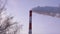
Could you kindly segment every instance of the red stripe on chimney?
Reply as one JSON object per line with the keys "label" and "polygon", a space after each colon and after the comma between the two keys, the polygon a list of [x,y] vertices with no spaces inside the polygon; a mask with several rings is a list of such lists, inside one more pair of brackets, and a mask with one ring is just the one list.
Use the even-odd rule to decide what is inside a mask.
{"label": "red stripe on chimney", "polygon": [[30,18],[32,15],[32,10],[30,10]]}
{"label": "red stripe on chimney", "polygon": [[29,23],[29,29],[32,29],[32,23]]}

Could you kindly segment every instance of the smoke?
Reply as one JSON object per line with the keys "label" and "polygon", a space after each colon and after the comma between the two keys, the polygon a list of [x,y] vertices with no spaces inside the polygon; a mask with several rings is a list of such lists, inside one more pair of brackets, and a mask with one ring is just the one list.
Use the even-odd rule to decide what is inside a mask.
{"label": "smoke", "polygon": [[49,6],[45,7],[41,7],[39,6],[32,9],[32,11],[36,13],[46,15],[54,17],[59,17],[60,19],[60,7],[47,7]]}

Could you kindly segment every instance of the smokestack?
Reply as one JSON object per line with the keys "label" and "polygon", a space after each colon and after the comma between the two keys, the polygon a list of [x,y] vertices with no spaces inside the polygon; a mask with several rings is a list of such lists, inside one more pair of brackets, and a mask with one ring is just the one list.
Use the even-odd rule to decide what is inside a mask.
{"label": "smokestack", "polygon": [[29,13],[29,34],[32,34],[32,10],[30,10]]}

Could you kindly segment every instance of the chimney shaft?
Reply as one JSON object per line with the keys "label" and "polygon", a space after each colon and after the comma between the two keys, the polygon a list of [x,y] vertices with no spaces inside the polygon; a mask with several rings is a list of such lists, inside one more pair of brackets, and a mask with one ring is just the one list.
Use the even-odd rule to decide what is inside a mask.
{"label": "chimney shaft", "polygon": [[32,34],[32,10],[30,10],[29,15],[29,34]]}

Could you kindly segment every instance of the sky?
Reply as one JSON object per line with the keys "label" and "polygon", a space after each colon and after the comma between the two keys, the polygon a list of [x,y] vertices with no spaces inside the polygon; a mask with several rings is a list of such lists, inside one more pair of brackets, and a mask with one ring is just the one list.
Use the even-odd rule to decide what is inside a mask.
{"label": "sky", "polygon": [[[14,16],[15,20],[19,22],[19,23],[23,25],[21,32],[21,34],[28,34],[28,29],[29,25],[28,27],[29,23],[29,10],[30,10],[35,7],[40,6],[42,7],[47,6],[58,7],[60,3],[60,0],[8,0],[7,4],[6,5],[6,9],[8,10],[6,10],[9,15]],[[36,14],[38,13],[33,13],[32,20],[32,26],[33,24],[32,29],[33,34],[60,34],[60,18],[54,17],[44,15]]]}

